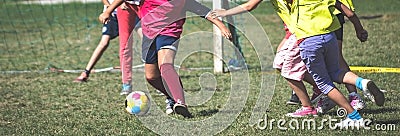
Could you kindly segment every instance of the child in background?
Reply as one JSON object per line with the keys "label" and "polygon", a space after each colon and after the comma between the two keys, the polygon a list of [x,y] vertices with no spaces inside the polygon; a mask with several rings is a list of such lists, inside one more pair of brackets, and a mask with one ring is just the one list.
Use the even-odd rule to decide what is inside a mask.
{"label": "child in background", "polygon": [[[118,29],[118,25],[117,16],[116,17],[117,12],[118,11],[114,10],[110,19],[110,22],[106,24],[103,24],[102,31],[102,36],[100,41],[92,55],[84,71],[85,72],[82,72],[80,76],[75,79],[74,82],[87,82],[88,79],[92,69],[101,57],[105,50],[108,48],[110,40],[114,39],[115,38],[119,35]],[[109,5],[114,1],[112,0],[102,0],[102,1],[104,5],[103,12],[104,12]]]}
{"label": "child in background", "polygon": [[120,65],[122,76],[122,84],[123,82],[122,89],[120,95],[128,95],[131,91],[132,93],[132,84],[131,86],[132,78],[132,53],[133,47],[132,49],[133,41],[132,32],[134,29],[136,25],[137,20],[139,19],[138,16],[138,8],[139,4],[140,4],[138,0],[127,0],[124,2],[118,7],[117,12],[117,16],[119,24],[120,46],[119,51]]}
{"label": "child in background", "polygon": [[[335,10],[333,13],[337,16],[341,26],[342,27],[335,31],[335,34],[337,38],[339,51],[339,64],[340,68],[344,71],[350,71],[350,69],[347,62],[345,60],[342,52],[343,48],[342,44],[343,42],[343,25],[345,22],[343,12],[342,14],[339,10],[335,9]],[[351,105],[354,109],[359,110],[363,109],[366,105],[364,101],[363,101],[361,97],[357,92],[356,86],[349,84],[345,84],[346,87],[349,93],[349,100]],[[354,13],[355,9],[353,5],[352,0],[338,0],[341,2],[351,10],[352,10]],[[370,97],[367,98],[370,98],[373,102],[374,100],[374,99]]]}
{"label": "child in background", "polygon": [[[126,95],[131,92],[132,70],[132,48],[133,40],[131,36],[133,29],[135,25],[135,20],[138,20],[137,13],[137,4],[128,1],[121,4],[117,9],[112,11],[111,16],[108,23],[103,25],[103,35],[99,44],[96,48],[91,57],[86,67],[84,72],[82,72],[80,76],[75,79],[74,82],[86,82],[88,79],[91,71],[95,65],[101,57],[104,52],[108,47],[110,39],[113,39],[119,35],[120,45],[119,53],[120,61],[120,65],[122,77],[122,84],[123,82],[122,89],[120,95]],[[103,12],[109,7],[114,0],[101,0],[104,4],[104,8]],[[140,29],[137,30],[140,31]]]}

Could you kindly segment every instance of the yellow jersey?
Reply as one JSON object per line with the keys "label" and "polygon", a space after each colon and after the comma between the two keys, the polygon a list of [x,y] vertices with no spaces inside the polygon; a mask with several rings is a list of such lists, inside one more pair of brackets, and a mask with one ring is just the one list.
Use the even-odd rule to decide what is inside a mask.
{"label": "yellow jersey", "polygon": [[291,25],[290,15],[290,11],[289,7],[291,6],[290,3],[287,3],[286,0],[271,0],[271,3],[275,10],[278,15],[286,25],[289,30],[289,31],[293,32],[290,30],[292,30],[294,26]]}
{"label": "yellow jersey", "polygon": [[290,14],[290,23],[294,28],[293,32],[299,40],[301,39],[313,36],[318,35],[329,33],[334,31],[340,28],[341,26],[337,17],[333,13],[335,6],[336,0],[293,0],[290,9],[291,9]]}

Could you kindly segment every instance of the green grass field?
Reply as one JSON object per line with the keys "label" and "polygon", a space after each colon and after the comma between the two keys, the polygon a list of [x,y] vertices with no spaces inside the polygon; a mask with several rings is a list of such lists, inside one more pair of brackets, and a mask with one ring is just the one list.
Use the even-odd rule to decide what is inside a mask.
{"label": "green grass field", "polygon": [[[195,98],[207,89],[199,85],[199,81],[206,82],[216,87],[207,100],[197,100],[205,103],[188,107],[196,118],[190,119],[185,119],[177,115],[167,115],[151,112],[148,116],[136,117],[128,114],[124,108],[124,97],[119,95],[120,87],[120,72],[104,72],[92,74],[88,83],[77,84],[71,81],[80,74],[76,73],[63,73],[51,72],[45,69],[49,64],[66,69],[83,69],[86,64],[100,37],[101,24],[97,22],[97,17],[102,9],[102,3],[88,4],[74,3],[54,5],[30,5],[16,4],[15,1],[4,0],[0,2],[2,11],[0,15],[0,76],[0,135],[158,135],[163,130],[173,133],[178,128],[187,130],[187,135],[197,135],[208,134],[215,131],[217,135],[399,135],[400,123],[400,89],[400,73],[363,73],[355,72],[360,76],[374,80],[378,86],[385,90],[386,104],[380,108],[370,101],[365,99],[368,106],[360,112],[364,118],[372,120],[371,130],[331,130],[327,123],[322,130],[314,129],[290,129],[288,123],[284,125],[289,130],[279,130],[276,120],[283,119],[287,121],[293,119],[283,116],[287,113],[295,111],[300,106],[289,106],[285,104],[291,93],[290,89],[283,78],[274,72],[266,71],[261,71],[257,56],[251,46],[244,40],[243,50],[250,69],[245,73],[249,81],[238,79],[249,88],[246,93],[240,85],[232,85],[238,82],[235,73],[228,73],[212,75],[212,70],[191,71],[185,70],[179,70],[187,95]],[[345,23],[344,48],[344,55],[350,66],[361,66],[400,67],[400,44],[398,40],[400,25],[400,11],[396,6],[400,4],[399,0],[354,0],[357,12],[365,28],[369,33],[369,38],[367,42],[361,43],[357,40],[354,30],[350,22]],[[256,9],[252,13],[258,20],[267,34],[271,45],[265,46],[274,50],[284,35],[281,22],[268,2],[264,2]],[[268,117],[268,121],[275,119],[272,129],[249,125],[253,110],[258,100],[273,96],[268,109],[257,109],[256,112],[261,112]],[[205,53],[195,53],[185,59],[181,65],[188,68],[199,67],[212,67],[212,55]],[[119,65],[117,40],[113,40],[109,48],[96,67],[101,68]],[[196,18],[187,19],[184,34],[189,34],[194,31],[202,30],[211,31],[211,25],[206,21]],[[152,99],[160,108],[164,109],[164,97],[159,95],[148,85]],[[267,90],[260,91],[261,75],[265,75],[270,79],[276,79]],[[328,113],[315,118],[310,117],[304,119],[314,119],[319,123],[324,119],[332,118],[339,119],[336,115],[337,107]],[[135,74],[135,82],[137,89],[146,86],[142,75]],[[342,85],[338,85],[339,89],[347,96],[346,88]],[[231,110],[224,110],[228,104],[235,104]],[[32,72],[21,73],[9,72],[25,70]],[[243,101],[229,101],[232,97]],[[146,124],[158,129],[148,129]],[[258,96],[266,92],[270,93],[266,96]],[[135,53],[139,52],[140,48],[135,48]],[[211,121],[213,126],[204,122]],[[218,121],[227,126],[218,125]],[[168,119],[171,123],[161,121]],[[239,104],[245,104],[242,109]],[[198,46],[212,46],[203,44]]]}

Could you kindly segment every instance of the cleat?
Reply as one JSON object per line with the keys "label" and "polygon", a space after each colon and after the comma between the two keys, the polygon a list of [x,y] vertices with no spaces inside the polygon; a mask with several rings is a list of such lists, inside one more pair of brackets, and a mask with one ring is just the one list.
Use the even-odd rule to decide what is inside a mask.
{"label": "cleat", "polygon": [[365,79],[364,79],[361,81],[363,89],[362,90],[365,96],[366,95],[371,101],[375,102],[378,106],[383,106],[385,100],[383,92],[379,89],[373,81]]}
{"label": "cleat", "polygon": [[322,113],[322,114],[326,113],[330,110],[336,106],[336,103],[335,103],[326,96],[324,96],[321,98],[320,99],[317,104],[316,109],[318,113]]}
{"label": "cleat", "polygon": [[301,103],[297,95],[296,94],[292,94],[291,98],[286,102],[286,104],[291,105],[296,105],[301,104]]}
{"label": "cleat", "polygon": [[122,92],[121,90],[120,95],[127,95],[132,92],[132,86],[129,84],[123,84],[122,87]]}
{"label": "cleat", "polygon": [[314,116],[318,116],[317,114],[317,110],[313,107],[301,107],[301,108],[292,113],[285,114],[287,115],[285,116],[292,117],[299,117]]}
{"label": "cleat", "polygon": [[193,118],[192,114],[188,111],[187,106],[177,103],[175,103],[173,107],[174,112],[177,114],[181,115],[186,118]]}
{"label": "cleat", "polygon": [[322,97],[324,94],[317,88],[313,88],[313,94],[311,98],[311,103],[314,104],[318,102]]}
{"label": "cleat", "polygon": [[168,98],[165,100],[166,104],[166,114],[168,115],[173,113],[174,111],[173,110],[174,104],[175,106],[175,102],[172,98]]}
{"label": "cleat", "polygon": [[360,95],[354,92],[353,92],[349,94],[349,98],[350,104],[353,108],[354,109],[359,111],[360,110],[361,110],[366,107],[366,105],[364,101],[362,100]]}

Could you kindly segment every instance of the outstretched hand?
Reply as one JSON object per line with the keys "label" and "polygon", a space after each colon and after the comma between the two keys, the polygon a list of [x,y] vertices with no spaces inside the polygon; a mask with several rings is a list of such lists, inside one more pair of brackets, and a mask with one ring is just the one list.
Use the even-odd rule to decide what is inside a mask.
{"label": "outstretched hand", "polygon": [[226,14],[226,10],[224,9],[216,9],[212,11],[211,12],[211,16],[213,19],[216,18],[221,17],[225,17],[226,16],[225,12]]}

